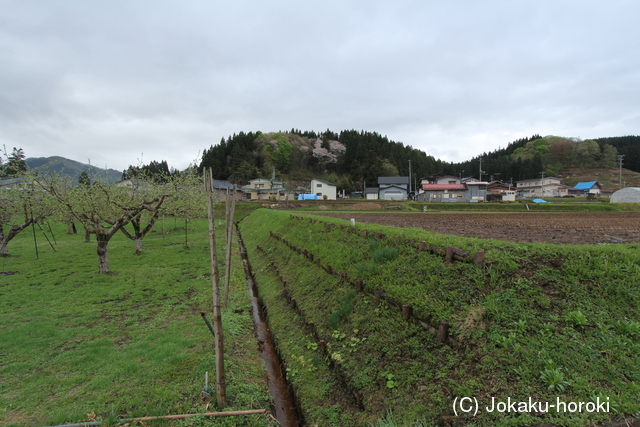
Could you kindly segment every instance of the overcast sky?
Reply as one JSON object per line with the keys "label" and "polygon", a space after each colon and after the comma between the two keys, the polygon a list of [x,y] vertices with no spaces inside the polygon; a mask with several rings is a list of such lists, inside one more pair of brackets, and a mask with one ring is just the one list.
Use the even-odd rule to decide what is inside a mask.
{"label": "overcast sky", "polygon": [[640,4],[637,0],[506,0],[324,1],[280,0],[261,1],[173,0],[0,0],[0,145],[22,147],[28,157],[62,156],[97,166],[122,170],[132,163],[167,160],[172,167],[184,169],[204,150],[232,133],[255,131],[349,129],[373,131],[447,161],[462,161],[505,146],[511,141],[534,134],[588,138],[640,134],[640,56],[638,52]]}

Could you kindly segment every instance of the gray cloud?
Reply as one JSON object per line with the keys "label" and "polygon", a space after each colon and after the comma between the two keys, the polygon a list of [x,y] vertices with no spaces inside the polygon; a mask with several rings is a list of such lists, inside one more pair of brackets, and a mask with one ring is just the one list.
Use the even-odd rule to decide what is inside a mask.
{"label": "gray cloud", "polygon": [[168,160],[171,166],[184,168],[200,151],[237,131],[353,129],[375,131],[448,161],[462,161],[534,133],[592,137],[638,134],[639,59],[634,53],[640,31],[634,21],[640,9],[636,1],[518,1],[385,2],[381,1],[274,2],[236,1],[95,1],[91,2],[8,0],[0,10],[0,143],[24,148],[28,156],[60,155],[122,170],[138,160]]}

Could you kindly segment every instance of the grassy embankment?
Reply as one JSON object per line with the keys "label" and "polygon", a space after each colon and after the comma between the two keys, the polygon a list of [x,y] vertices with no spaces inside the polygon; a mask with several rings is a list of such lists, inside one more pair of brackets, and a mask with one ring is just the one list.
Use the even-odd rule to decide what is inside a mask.
{"label": "grassy embankment", "polygon": [[[209,399],[203,398],[205,371],[209,372],[209,388],[215,393],[215,370],[213,339],[199,312],[211,313],[212,301],[207,220],[194,220],[188,226],[188,248],[184,246],[185,237],[184,220],[167,219],[165,236],[161,235],[161,225],[143,241],[143,255],[134,255],[135,244],[119,233],[108,246],[112,274],[99,274],[95,243],[82,243],[83,235],[66,235],[66,226],[51,221],[57,243],[54,252],[37,229],[40,257],[36,259],[31,230],[26,230],[9,244],[10,258],[0,258],[0,272],[16,272],[12,275],[0,275],[0,424],[21,426],[50,425],[96,419],[111,421],[121,418],[216,411],[215,394]],[[230,303],[223,313],[229,410],[269,409],[270,398],[266,389],[265,372],[254,338],[247,286],[236,245],[234,241]],[[254,416],[209,420],[192,418],[181,421],[154,422],[159,426],[223,425],[276,426],[270,416]],[[224,260],[224,236],[220,232],[218,252]],[[240,207],[239,216],[247,213]]]}
{"label": "grassy embankment", "polygon": [[[308,425],[335,426],[429,424],[453,422],[457,424],[522,426],[550,423],[581,426],[637,414],[640,409],[640,269],[639,245],[577,246],[568,247],[540,244],[521,244],[438,235],[418,230],[366,225],[370,233],[365,238],[362,224],[350,230],[347,221],[322,217],[313,222],[285,211],[257,210],[240,224],[263,300],[268,308],[269,320]],[[610,412],[540,413],[490,413],[484,410],[492,398],[526,400],[530,397],[537,402],[609,402]],[[476,250],[485,251],[486,265],[478,266],[472,262],[445,263],[442,256],[446,246],[454,246],[474,254]],[[452,406],[455,398],[476,397],[481,407],[476,417],[467,414],[455,417]],[[450,324],[450,339],[440,343],[434,334],[442,321]],[[411,316],[403,320],[401,305],[410,306]],[[428,246],[419,253],[417,244],[424,240]],[[392,421],[376,421],[387,417],[392,410]]]}

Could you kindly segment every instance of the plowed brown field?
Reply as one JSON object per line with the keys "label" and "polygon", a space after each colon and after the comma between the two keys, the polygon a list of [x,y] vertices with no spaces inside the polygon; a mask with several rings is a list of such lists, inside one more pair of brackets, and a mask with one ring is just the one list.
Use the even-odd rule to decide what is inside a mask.
{"label": "plowed brown field", "polygon": [[355,213],[320,213],[318,214],[345,219],[355,218],[357,222],[369,223],[408,228],[418,228],[438,233],[469,237],[488,238],[518,242],[539,242],[563,244],[590,244],[640,242],[640,213],[506,213],[502,214],[476,213]]}

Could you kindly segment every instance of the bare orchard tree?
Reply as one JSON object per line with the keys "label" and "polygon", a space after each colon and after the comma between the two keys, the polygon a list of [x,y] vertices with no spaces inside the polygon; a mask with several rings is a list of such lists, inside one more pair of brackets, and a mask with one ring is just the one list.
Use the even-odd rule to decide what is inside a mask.
{"label": "bare orchard tree", "polygon": [[34,187],[32,177],[28,176],[24,176],[19,178],[15,178],[13,182],[0,189],[0,256],[8,256],[8,243],[22,231],[26,228],[37,223],[53,213],[55,208],[51,202],[50,197],[38,187]]}
{"label": "bare orchard tree", "polygon": [[[152,230],[161,210],[161,208],[151,210],[145,209],[131,217],[130,221],[133,231],[131,232],[124,226],[120,229],[125,236],[135,242],[136,248],[136,254],[142,253],[142,241],[148,232]],[[148,180],[142,173],[137,176],[130,178],[125,181],[132,191],[136,192],[144,199],[148,200],[161,198],[166,199],[171,196],[170,192],[173,188],[149,177]]]}
{"label": "bare orchard tree", "polygon": [[[124,226],[120,229],[125,236],[134,241],[136,246],[135,253],[140,255],[142,252],[142,241],[146,235],[153,227],[161,210],[157,209],[153,211],[144,210],[131,218],[130,222],[134,232],[129,232]],[[145,221],[147,225],[144,225]],[[144,215],[146,213],[149,215]]]}
{"label": "bare orchard tree", "polygon": [[131,186],[108,185],[98,182],[88,186],[76,185],[68,180],[57,177],[47,177],[39,181],[43,189],[49,192],[58,202],[66,207],[74,218],[78,220],[86,229],[90,229],[96,236],[99,261],[99,273],[109,273],[108,244],[112,237],[124,226],[144,211],[155,213],[162,205],[166,197],[162,195],[153,197],[143,193],[136,188]]}

